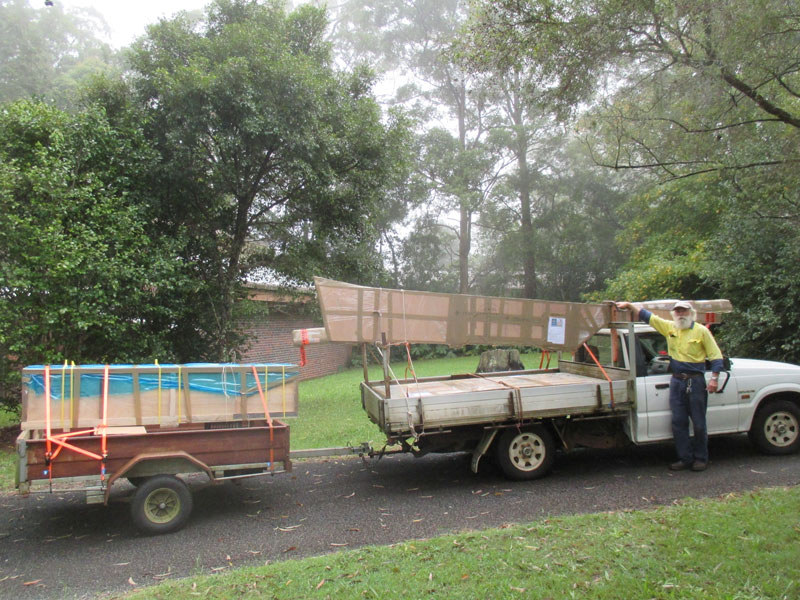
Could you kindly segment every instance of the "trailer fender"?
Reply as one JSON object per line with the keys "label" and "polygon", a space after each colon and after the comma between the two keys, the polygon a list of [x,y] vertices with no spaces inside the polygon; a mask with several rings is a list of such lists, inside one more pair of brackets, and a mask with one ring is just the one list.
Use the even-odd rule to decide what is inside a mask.
{"label": "trailer fender", "polygon": [[210,479],[214,481],[214,475],[211,469],[203,462],[184,451],[160,452],[139,454],[132,458],[108,478],[105,493],[104,504],[108,503],[111,487],[115,481],[126,476],[133,471],[145,470],[149,472],[148,475],[175,474],[179,473],[200,472],[206,473]]}

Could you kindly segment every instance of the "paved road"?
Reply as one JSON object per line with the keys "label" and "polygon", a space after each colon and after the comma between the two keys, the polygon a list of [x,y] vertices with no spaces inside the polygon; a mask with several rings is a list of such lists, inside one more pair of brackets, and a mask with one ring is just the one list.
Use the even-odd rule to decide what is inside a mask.
{"label": "paved road", "polygon": [[662,445],[611,451],[581,451],[558,457],[553,474],[538,482],[509,482],[491,465],[473,476],[464,454],[423,457],[395,456],[365,464],[358,460],[296,463],[293,474],[252,480],[242,485],[206,486],[195,490],[195,509],[188,526],[176,534],[150,538],[138,534],[131,524],[125,494],[131,489],[124,485],[108,508],[84,505],[80,497],[49,495],[25,498],[14,495],[0,496],[0,598],[94,598],[101,594],[153,584],[161,580],[353,548],[367,544],[386,544],[467,529],[491,527],[513,522],[527,522],[554,515],[649,507],[687,497],[709,497],[761,487],[800,484],[800,456],[766,457],[753,452],[744,435],[711,440],[712,465],[706,473],[670,472],[665,467],[672,458],[671,445]]}

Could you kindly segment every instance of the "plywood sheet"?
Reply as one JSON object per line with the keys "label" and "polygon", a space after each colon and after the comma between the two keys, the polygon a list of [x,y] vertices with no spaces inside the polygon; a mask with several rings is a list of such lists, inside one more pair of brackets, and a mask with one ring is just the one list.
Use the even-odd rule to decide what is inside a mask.
{"label": "plywood sheet", "polygon": [[387,343],[421,343],[444,344],[456,347],[467,344],[518,345],[572,351],[610,321],[610,305],[438,293],[366,287],[320,278],[314,278],[328,339],[333,342],[362,343],[383,342],[384,336]]}

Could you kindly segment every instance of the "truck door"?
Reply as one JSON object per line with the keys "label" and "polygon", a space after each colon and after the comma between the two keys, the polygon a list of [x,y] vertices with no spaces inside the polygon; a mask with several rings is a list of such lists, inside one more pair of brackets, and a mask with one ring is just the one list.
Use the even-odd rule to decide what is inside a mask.
{"label": "truck door", "polygon": [[[647,367],[644,385],[646,404],[645,410],[647,425],[647,438],[651,440],[672,438],[671,423],[671,413],[669,405],[669,388],[671,373],[666,371],[666,340],[656,332],[643,332],[637,335],[647,363]],[[736,431],[738,424],[738,392],[735,379],[724,372],[720,376],[720,393],[709,394],[707,416],[708,433],[719,433]],[[710,373],[706,373],[706,381],[710,380]],[[639,413],[640,422],[643,415]]]}

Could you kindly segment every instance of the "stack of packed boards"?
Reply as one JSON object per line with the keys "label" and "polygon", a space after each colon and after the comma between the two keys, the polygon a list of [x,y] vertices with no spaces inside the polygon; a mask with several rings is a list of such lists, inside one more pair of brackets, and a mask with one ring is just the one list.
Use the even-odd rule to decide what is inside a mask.
{"label": "stack of packed boards", "polygon": [[[185,423],[216,423],[264,418],[264,401],[272,416],[297,416],[297,388],[298,372],[295,364],[266,364],[190,363],[186,364],[114,365],[76,365],[28,366],[23,371],[22,408],[22,430],[60,429],[66,431],[76,428],[97,427],[103,425],[103,411],[105,406],[107,427],[155,426],[175,427]],[[45,396],[49,388],[49,401]]]}

